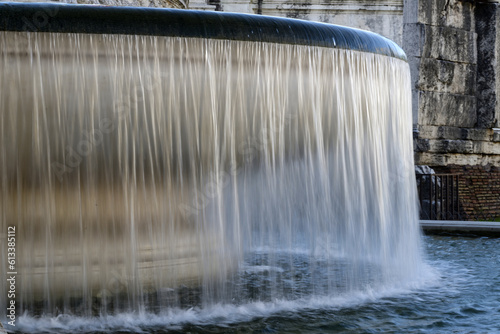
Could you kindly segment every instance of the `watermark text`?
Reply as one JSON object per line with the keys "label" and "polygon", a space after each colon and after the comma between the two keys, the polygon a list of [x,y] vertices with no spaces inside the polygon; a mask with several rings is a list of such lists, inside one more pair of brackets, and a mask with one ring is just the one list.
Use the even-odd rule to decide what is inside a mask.
{"label": "watermark text", "polygon": [[7,236],[7,263],[8,267],[7,274],[7,318],[9,319],[8,324],[11,326],[15,326],[16,318],[16,277],[17,273],[16,268],[16,226],[9,226]]}

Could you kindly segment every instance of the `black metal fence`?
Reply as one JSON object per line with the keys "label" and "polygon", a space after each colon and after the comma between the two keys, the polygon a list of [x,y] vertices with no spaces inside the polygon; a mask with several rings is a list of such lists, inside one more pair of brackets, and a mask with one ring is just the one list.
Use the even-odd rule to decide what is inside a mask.
{"label": "black metal fence", "polygon": [[462,216],[460,211],[459,194],[459,174],[416,174],[420,208],[420,219],[427,220],[462,220]]}

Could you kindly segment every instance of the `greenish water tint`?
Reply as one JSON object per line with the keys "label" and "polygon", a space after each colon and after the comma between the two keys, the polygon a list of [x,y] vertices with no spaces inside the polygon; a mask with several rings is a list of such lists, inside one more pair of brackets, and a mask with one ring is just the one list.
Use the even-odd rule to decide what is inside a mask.
{"label": "greenish water tint", "polygon": [[[52,318],[21,318],[21,331],[34,332],[68,332],[120,333],[124,332],[151,333],[496,333],[500,331],[500,239],[426,236],[424,242],[431,267],[411,286],[376,291],[368,289],[357,295],[304,299],[297,301],[265,301],[242,304],[221,305],[206,309],[192,308],[156,314],[122,314],[110,317],[89,319],[67,316]],[[249,264],[241,270],[248,286],[257,283],[251,279],[251,270],[267,272],[273,269]],[[255,261],[260,257],[256,256],[249,260]]]}

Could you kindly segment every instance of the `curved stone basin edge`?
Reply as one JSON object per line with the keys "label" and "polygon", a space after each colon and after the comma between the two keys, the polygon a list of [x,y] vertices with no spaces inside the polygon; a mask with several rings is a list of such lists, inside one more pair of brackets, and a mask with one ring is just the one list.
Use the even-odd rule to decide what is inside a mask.
{"label": "curved stone basin edge", "polygon": [[456,221],[434,220],[420,220],[420,226],[425,234],[439,234],[462,235],[475,236],[500,237],[500,222],[484,221]]}
{"label": "curved stone basin edge", "polygon": [[107,6],[41,3],[8,3],[0,3],[0,30],[9,31],[104,34],[142,35],[235,40],[311,46],[345,49],[378,54],[396,58],[406,61],[406,56],[403,50],[393,41],[372,32],[330,24],[293,19],[258,15],[174,9],[134,7],[117,7]]}

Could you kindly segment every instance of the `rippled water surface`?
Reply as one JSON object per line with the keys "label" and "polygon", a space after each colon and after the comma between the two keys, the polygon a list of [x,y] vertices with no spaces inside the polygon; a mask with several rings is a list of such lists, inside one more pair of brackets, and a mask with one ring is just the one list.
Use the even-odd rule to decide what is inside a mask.
{"label": "rippled water surface", "polygon": [[[290,301],[271,300],[218,306],[202,309],[195,308],[174,310],[157,314],[124,314],[103,318],[80,318],[68,316],[33,318],[20,318],[20,330],[31,332],[93,332],[194,333],[335,333],[339,332],[362,333],[500,333],[500,239],[451,237],[445,236],[425,236],[424,240],[430,267],[413,285],[382,290],[368,289],[362,293],[333,297],[320,297]],[[249,261],[248,266],[242,269],[241,284],[265,284],[252,280],[252,273],[260,271],[266,273],[283,270],[278,268],[267,268]]]}

